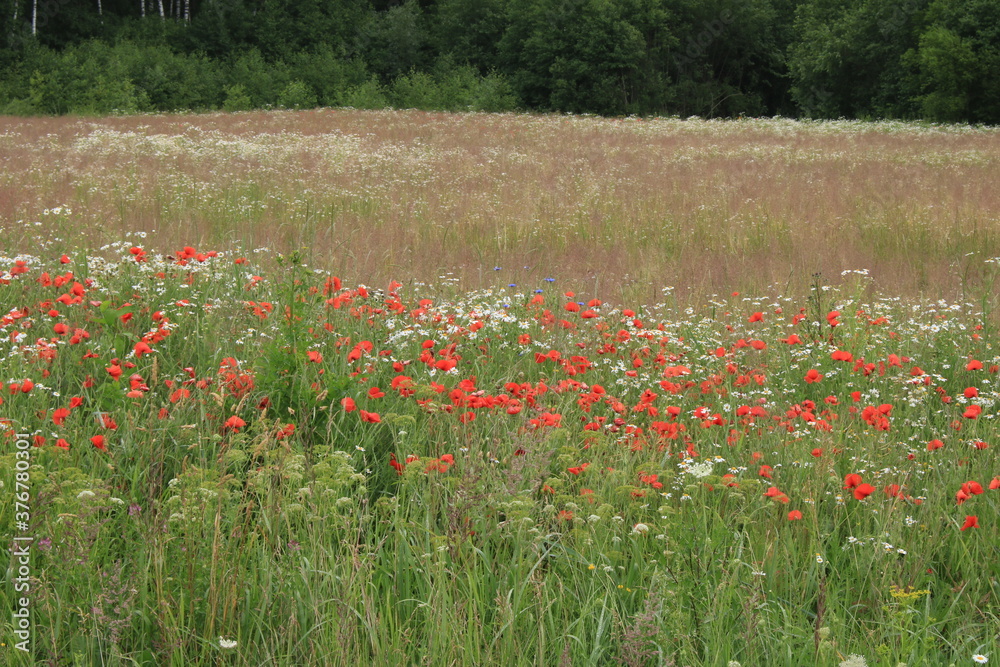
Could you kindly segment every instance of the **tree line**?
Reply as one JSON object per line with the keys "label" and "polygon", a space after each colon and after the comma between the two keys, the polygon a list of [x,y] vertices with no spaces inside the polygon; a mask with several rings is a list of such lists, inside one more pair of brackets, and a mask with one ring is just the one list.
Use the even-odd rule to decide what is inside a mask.
{"label": "tree line", "polygon": [[516,109],[612,115],[785,116],[819,118],[906,118],[943,122],[1000,123],[1000,2],[989,0],[405,0],[0,0],[0,113],[41,114],[339,106],[503,111]]}

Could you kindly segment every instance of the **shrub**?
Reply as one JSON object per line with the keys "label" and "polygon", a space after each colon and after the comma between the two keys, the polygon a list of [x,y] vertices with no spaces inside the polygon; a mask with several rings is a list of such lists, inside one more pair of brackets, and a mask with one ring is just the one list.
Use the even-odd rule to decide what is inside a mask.
{"label": "shrub", "polygon": [[223,109],[228,112],[245,111],[249,110],[253,108],[252,102],[245,88],[242,84],[235,84],[226,88],[226,98],[223,103]]}
{"label": "shrub", "polygon": [[382,109],[390,106],[389,101],[385,88],[381,85],[376,77],[372,77],[360,85],[351,88],[346,92],[342,98],[341,103],[346,106],[362,109]]}

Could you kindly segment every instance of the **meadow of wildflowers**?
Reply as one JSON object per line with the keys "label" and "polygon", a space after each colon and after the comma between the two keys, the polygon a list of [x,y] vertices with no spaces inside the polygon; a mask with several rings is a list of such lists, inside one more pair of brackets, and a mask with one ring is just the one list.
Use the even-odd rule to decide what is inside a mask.
{"label": "meadow of wildflowers", "polygon": [[[894,295],[966,298],[982,288],[984,260],[1000,255],[999,133],[993,128],[843,121],[803,122],[781,119],[701,120],[471,114],[326,109],[306,112],[146,115],[100,118],[0,118],[0,236],[21,236],[17,221],[42,223],[50,234],[100,247],[138,231],[147,232],[149,249],[165,254],[185,245],[267,247],[283,254],[304,249],[308,264],[382,286],[390,280],[432,282],[450,272],[464,289],[537,282],[555,274],[591,295],[631,304],[656,302],[660,286],[672,284],[679,299],[702,303],[705,294],[739,291],[762,293],[777,282],[785,293],[801,293],[815,271],[836,278],[844,269],[868,268],[880,289]],[[40,215],[60,205],[72,208],[73,217]],[[0,242],[7,254],[23,251]]]}
{"label": "meadow of wildflowers", "polygon": [[[596,296],[593,278],[574,281],[555,270],[509,284],[505,267],[484,267],[494,284],[471,290],[456,274],[362,282],[315,262],[309,252],[281,252],[200,237],[172,245],[140,229],[103,245],[65,237],[84,214],[75,206],[50,208],[33,223],[7,223],[0,259],[0,535],[31,538],[29,590],[15,591],[16,559],[12,554],[2,596],[7,609],[30,597],[31,655],[10,649],[18,619],[3,617],[9,664],[96,665],[592,664],[659,665],[961,665],[993,661],[1000,631],[1000,437],[997,432],[1000,355],[991,291],[956,300],[879,296],[869,270],[853,269],[808,279],[799,291],[727,292],[684,302],[661,283],[633,302]],[[992,285],[1000,260],[975,258],[982,285]],[[31,467],[19,466],[18,434],[28,434]],[[29,485],[28,516],[19,518],[18,480]]]}

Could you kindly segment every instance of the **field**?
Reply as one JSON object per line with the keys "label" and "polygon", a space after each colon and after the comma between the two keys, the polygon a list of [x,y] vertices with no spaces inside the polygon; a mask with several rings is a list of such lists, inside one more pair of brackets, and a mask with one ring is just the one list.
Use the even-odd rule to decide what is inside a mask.
{"label": "field", "polygon": [[1000,133],[987,129],[837,122],[657,120],[327,110],[299,113],[0,120],[0,412],[5,434],[0,461],[0,532],[10,546],[2,649],[12,665],[831,665],[962,665],[995,661],[1000,632],[1000,405],[996,278],[1000,275]]}
{"label": "field", "polygon": [[683,301],[704,304],[707,295],[735,291],[805,295],[813,272],[835,283],[845,269],[868,268],[878,289],[895,296],[962,297],[981,294],[985,260],[1000,255],[1000,190],[996,189],[1000,142],[998,130],[848,122],[811,123],[777,120],[714,121],[323,110],[311,112],[33,119],[0,118],[0,226],[18,239],[15,221],[38,223],[44,210],[68,206],[74,214],[64,220],[46,219],[45,228],[65,240],[83,238],[94,248],[124,239],[126,233],[146,232],[149,250],[166,254],[186,245],[304,252],[307,264],[380,287],[390,280],[436,282],[447,274],[464,290],[558,278],[591,296],[626,304],[656,303],[662,286],[672,286]]}

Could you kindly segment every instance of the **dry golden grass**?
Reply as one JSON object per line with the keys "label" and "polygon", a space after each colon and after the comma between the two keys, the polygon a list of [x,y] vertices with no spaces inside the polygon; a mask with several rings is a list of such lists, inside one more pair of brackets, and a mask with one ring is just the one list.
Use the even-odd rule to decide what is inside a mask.
{"label": "dry golden grass", "polygon": [[0,119],[0,250],[22,252],[23,223],[41,220],[42,210],[64,204],[74,211],[59,233],[69,242],[108,243],[131,231],[148,231],[147,250],[170,251],[187,244],[209,249],[268,247],[281,252],[304,248],[311,266],[332,270],[350,279],[380,285],[391,278],[431,282],[451,271],[464,289],[499,283],[537,284],[547,277],[607,299],[632,302],[658,299],[662,286],[673,285],[681,297],[736,290],[805,290],[816,271],[835,283],[844,269],[869,269],[877,290],[904,296],[951,296],[980,288],[985,258],[1000,256],[1000,131],[963,128],[925,128],[900,124],[812,123],[772,120],[725,122],[338,110],[300,112],[76,118]]}

